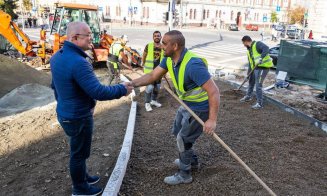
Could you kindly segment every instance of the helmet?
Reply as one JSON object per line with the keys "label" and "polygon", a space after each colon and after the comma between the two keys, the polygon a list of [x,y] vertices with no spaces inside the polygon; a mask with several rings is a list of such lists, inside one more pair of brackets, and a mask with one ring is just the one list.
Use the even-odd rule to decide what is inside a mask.
{"label": "helmet", "polygon": [[122,41],[126,43],[129,41],[128,38],[128,36],[126,35],[122,35],[121,38]]}

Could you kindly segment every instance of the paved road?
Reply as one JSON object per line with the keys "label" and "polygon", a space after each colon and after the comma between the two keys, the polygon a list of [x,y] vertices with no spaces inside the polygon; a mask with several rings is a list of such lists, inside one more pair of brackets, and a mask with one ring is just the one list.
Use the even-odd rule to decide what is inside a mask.
{"label": "paved road", "polygon": [[[248,35],[257,40],[261,40],[259,32],[251,32],[243,30],[241,31],[231,31],[202,28],[187,28],[181,29],[186,39],[186,47],[200,56],[206,58],[210,66],[217,67],[224,67],[225,69],[234,70],[242,69],[247,64],[246,49],[241,43],[241,39],[244,35]],[[130,41],[128,45],[142,52],[147,42],[152,41],[152,35],[153,31],[158,30],[163,33],[167,32],[167,27],[150,27],[146,28],[122,26],[113,26],[112,30],[108,30],[112,35],[117,36],[124,35],[122,34],[128,35]],[[39,36],[39,29],[25,29],[25,32],[33,39],[38,40]]]}

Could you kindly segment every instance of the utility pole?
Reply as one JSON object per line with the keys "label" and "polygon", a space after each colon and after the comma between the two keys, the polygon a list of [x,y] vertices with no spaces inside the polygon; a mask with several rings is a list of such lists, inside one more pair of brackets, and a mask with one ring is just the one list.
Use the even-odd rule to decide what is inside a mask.
{"label": "utility pole", "polygon": [[130,0],[129,5],[130,18],[129,25],[132,26],[133,13],[133,9],[132,5],[131,0]]}
{"label": "utility pole", "polygon": [[180,24],[180,29],[182,29],[183,23],[183,0],[180,0],[180,20],[179,18]]}
{"label": "utility pole", "polygon": [[175,1],[174,0],[170,0],[169,3],[169,12],[168,27],[168,31],[172,30],[173,28],[173,8],[176,6],[174,5]]}

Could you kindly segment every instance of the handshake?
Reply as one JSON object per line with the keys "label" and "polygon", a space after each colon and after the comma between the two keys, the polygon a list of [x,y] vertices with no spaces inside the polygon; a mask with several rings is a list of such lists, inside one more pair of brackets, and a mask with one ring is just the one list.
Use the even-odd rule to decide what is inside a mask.
{"label": "handshake", "polygon": [[128,82],[123,82],[122,85],[124,85],[125,89],[126,87],[127,92],[125,96],[129,95],[134,89],[134,83],[133,85],[132,81]]}

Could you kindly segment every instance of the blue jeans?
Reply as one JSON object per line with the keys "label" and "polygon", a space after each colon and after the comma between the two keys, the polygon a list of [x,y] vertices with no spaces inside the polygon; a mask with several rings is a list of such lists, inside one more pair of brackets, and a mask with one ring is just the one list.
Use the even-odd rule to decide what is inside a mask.
{"label": "blue jeans", "polygon": [[254,71],[250,76],[249,81],[249,85],[247,93],[247,96],[253,97],[252,96],[254,88],[255,86],[256,88],[256,99],[258,104],[263,105],[263,95],[262,88],[264,80],[266,77],[269,71],[269,69],[266,69],[258,68],[254,70]]}
{"label": "blue jeans", "polygon": [[70,173],[74,188],[82,189],[88,186],[86,179],[87,177],[86,160],[90,155],[90,151],[92,138],[93,126],[93,116],[88,117],[80,119],[69,120],[58,116],[58,120],[65,132],[69,136],[70,142],[70,164],[69,162]]}

